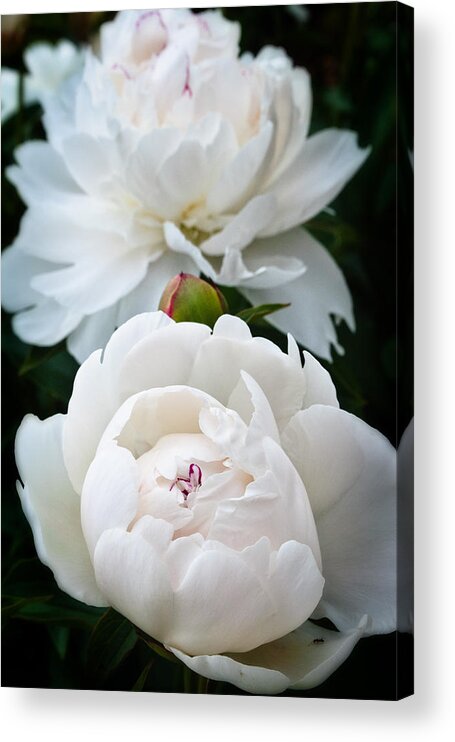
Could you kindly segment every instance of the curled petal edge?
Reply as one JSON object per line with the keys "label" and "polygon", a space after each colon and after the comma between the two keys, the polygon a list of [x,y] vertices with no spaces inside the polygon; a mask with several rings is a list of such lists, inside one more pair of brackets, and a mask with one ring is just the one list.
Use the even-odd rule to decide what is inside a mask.
{"label": "curled petal edge", "polygon": [[295,631],[280,639],[243,654],[210,655],[190,656],[170,646],[165,647],[193,671],[211,680],[228,682],[247,692],[257,694],[278,694],[287,689],[296,690],[307,690],[322,684],[348,658],[357,643],[368,629],[369,617],[364,615],[355,629],[345,633],[323,629],[308,621]]}

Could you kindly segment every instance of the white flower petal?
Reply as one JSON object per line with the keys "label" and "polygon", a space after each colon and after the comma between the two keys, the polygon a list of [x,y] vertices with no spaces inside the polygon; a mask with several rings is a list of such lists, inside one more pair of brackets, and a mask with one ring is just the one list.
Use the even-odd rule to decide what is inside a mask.
{"label": "white flower petal", "polygon": [[116,304],[92,315],[85,317],[72,333],[68,336],[67,345],[69,353],[81,364],[96,350],[104,348],[116,327],[117,323],[118,309]]}
{"label": "white flower petal", "polygon": [[224,314],[216,322],[213,329],[213,337],[229,339],[236,341],[252,341],[252,334],[248,324],[239,318],[228,314]]}
{"label": "white flower petal", "polygon": [[47,43],[36,43],[27,48],[24,54],[25,64],[30,73],[30,84],[40,99],[47,93],[55,92],[63,80],[79,69],[83,64],[84,52],[66,39],[60,41],[54,46]]}
{"label": "white flower petal", "polygon": [[64,417],[58,414],[43,421],[29,414],[23,421],[18,431],[16,441],[16,457],[19,473],[24,486],[17,485],[22,504],[33,531],[37,552],[42,562],[51,568],[59,587],[75,598],[91,605],[103,606],[108,604],[97,586],[80,522],[80,500],[69,482],[62,458],[62,428]]}
{"label": "white flower petal", "polygon": [[296,690],[306,690],[320,685],[346,660],[361,637],[367,624],[366,615],[360,622],[358,628],[346,633],[340,633],[319,628],[308,621],[295,631],[275,641],[243,654],[190,656],[170,646],[166,647],[193,671],[212,680],[228,682],[250,693],[257,694],[277,694],[289,688]]}
{"label": "white flower petal", "polygon": [[184,260],[168,250],[160,259],[150,264],[146,276],[137,287],[117,303],[85,318],[68,338],[68,350],[80,364],[95,350],[99,348],[104,348],[109,339],[116,328],[142,312],[156,310],[158,306],[164,285],[181,270],[191,270],[193,265],[189,262],[185,267]]}
{"label": "white flower petal", "polygon": [[250,252],[259,258],[262,253],[265,265],[269,254],[275,255],[278,251],[284,257],[298,257],[306,267],[306,272],[294,280],[282,286],[265,289],[252,289],[242,286],[241,291],[253,305],[290,302],[291,306],[269,316],[268,321],[283,332],[291,332],[296,339],[317,355],[330,360],[332,343],[339,352],[343,352],[336,339],[336,334],[331,315],[345,320],[350,328],[354,330],[354,321],[352,311],[352,300],[343,275],[326,249],[307,232],[301,229],[294,229],[278,237],[257,241],[247,252],[246,258]]}
{"label": "white flower petal", "polygon": [[61,155],[55,151],[48,142],[40,141],[31,141],[21,145],[14,152],[18,166],[11,166],[6,172],[8,178],[16,187],[22,199],[26,204],[41,203],[51,199],[57,201],[62,201],[66,198],[83,193],[72,178]]}
{"label": "white flower petal", "polygon": [[203,273],[210,279],[215,280],[217,276],[213,267],[209,262],[202,254],[199,248],[189,241],[175,225],[171,222],[165,222],[163,230],[166,243],[171,250],[184,255],[186,262],[190,259],[197,270]]}
{"label": "white flower petal", "polygon": [[109,445],[105,445],[92,462],[85,478],[82,493],[80,518],[85,539],[92,558],[98,541],[103,532],[112,528],[118,527],[126,529],[133,520],[138,509],[139,489],[139,470],[135,459],[130,451],[114,442]]}
{"label": "white flower petal", "polygon": [[280,439],[276,421],[268,400],[262,389],[252,377],[244,371],[240,371],[240,381],[231,394],[228,403],[228,407],[237,411],[245,422],[248,424],[248,432],[247,439],[253,443],[256,437],[269,437],[278,443]]}
{"label": "white flower petal", "polygon": [[[325,630],[307,621],[294,634],[289,635],[289,645],[285,637],[283,643],[289,651],[287,658],[290,678],[293,683],[290,689],[303,690],[314,688],[326,680],[349,656],[357,643],[367,631],[370,622],[366,613],[360,620],[358,626],[343,633]],[[322,637],[323,643],[319,642]]]}
{"label": "white flower petal", "polygon": [[393,447],[381,434],[353,415],[330,406],[314,405],[295,416],[282,436],[283,445],[298,471],[306,487],[316,521],[322,556],[323,571],[326,581],[323,598],[316,615],[329,617],[341,631],[351,629],[365,612],[372,618],[371,633],[386,633],[396,629],[396,457]]}
{"label": "white flower petal", "polygon": [[73,331],[83,319],[82,315],[58,304],[55,300],[42,298],[36,306],[16,314],[12,321],[13,328],[18,337],[25,342],[33,345],[42,346],[56,345]]}
{"label": "white flower petal", "polygon": [[[305,380],[302,369],[288,356],[280,351],[274,344],[262,338],[253,338],[247,339],[246,334],[226,336],[227,327],[231,328],[234,333],[246,325],[236,318],[221,318],[215,325],[213,335],[207,342],[201,344],[195,359],[193,369],[187,381],[189,385],[202,389],[225,405],[229,403],[229,398],[239,382],[241,369],[245,371],[255,379],[268,399],[279,428],[286,424],[290,417],[302,407]],[[223,335],[218,331],[223,327]]]}
{"label": "white flower petal", "polygon": [[[71,136],[74,132],[75,108],[80,89],[81,83],[76,75],[66,80],[59,88],[58,95],[48,95],[43,102],[44,106],[43,124],[48,139],[52,146],[60,153],[62,148],[62,143],[67,136]],[[90,66],[90,62],[92,55],[89,49],[88,50],[86,64]]]}
{"label": "white flower petal", "polygon": [[[92,208],[86,209],[88,205],[87,201],[84,197],[84,202],[78,202],[79,212],[79,223],[68,224],[68,213],[59,206],[55,208],[49,213],[39,205],[35,205],[26,212],[22,220],[19,234],[13,246],[34,257],[49,261],[54,264],[50,269],[61,268],[66,264],[72,263],[85,264],[96,254],[95,265],[109,263],[126,252],[126,245],[116,233],[94,228],[90,221],[92,217]],[[62,244],[65,244],[65,254],[62,253]],[[98,220],[102,214],[98,214]]]}
{"label": "white flower petal", "polygon": [[[99,241],[99,234],[76,224],[68,236],[68,223],[58,208],[51,213],[47,213],[42,209],[34,206],[25,213],[21,223],[20,230],[13,247],[32,257],[47,261],[48,271],[65,268],[69,263],[73,263],[87,258],[97,246]],[[62,243],[65,238],[67,234],[67,249],[64,259],[62,253]],[[40,275],[46,271],[40,271]]]}
{"label": "white flower petal", "polygon": [[[206,548],[196,559],[192,560],[183,581],[176,592],[175,606],[176,610],[174,636],[163,637],[164,642],[178,647],[191,654],[198,654],[202,650],[211,653],[222,651],[244,651],[268,640],[264,637],[278,636],[286,631],[285,626],[300,625],[299,616],[309,615],[310,607],[322,590],[323,581],[311,552],[305,545],[289,542],[282,545],[277,553],[270,555],[265,538],[242,552],[224,549],[214,542],[206,542]],[[291,575],[297,588],[291,595],[285,587],[289,582]]]}
{"label": "white flower petal", "polygon": [[20,77],[18,71],[6,67],[2,67],[1,72],[1,121],[2,123],[15,114],[19,106],[19,89]]}
{"label": "white flower petal", "polygon": [[[35,43],[24,52],[24,59],[26,66],[30,73],[23,76],[23,98],[25,106],[37,102],[43,103],[48,94],[56,91],[63,80],[75,72],[82,64],[83,52],[68,41],[64,40],[59,42],[55,47],[44,43]],[[19,109],[19,73],[15,70],[2,67],[2,84],[1,88],[2,100],[2,123]]]}
{"label": "white flower petal", "polygon": [[303,354],[305,362],[304,371],[306,386],[303,407],[307,408],[314,404],[324,404],[339,408],[339,403],[336,394],[336,390],[330,375],[316,359],[308,352],[304,350]]}
{"label": "white flower petal", "polygon": [[158,309],[162,293],[169,280],[180,272],[194,273],[195,266],[192,260],[167,249],[159,259],[150,263],[147,273],[142,282],[126,296],[122,298],[119,304],[117,325],[120,325],[136,315],[145,312],[152,312]]}
{"label": "white flower petal", "polygon": [[64,427],[63,440],[64,457],[69,477],[76,491],[80,494],[89,465],[93,458],[102,433],[121,402],[115,381],[117,371],[128,352],[141,338],[145,338],[157,328],[173,324],[172,320],[160,311],[138,315],[126,323],[113,334],[103,354],[101,350],[94,352],[80,368],[76,375]]}
{"label": "white flower petal", "polygon": [[187,79],[189,66],[187,51],[178,44],[168,44],[166,48],[157,56],[156,63],[153,70],[153,78],[157,109],[160,117],[164,117],[167,110],[172,109],[175,102],[181,100],[185,93],[185,88],[191,81]]}
{"label": "white flower petal", "polygon": [[227,491],[232,498],[242,497],[250,480],[251,476],[238,469],[227,468],[222,472],[213,474],[203,482],[196,496],[190,495],[188,499],[191,505],[192,520],[187,528],[178,529],[178,536],[188,536],[195,533],[199,533],[206,538],[218,504],[226,498]]}
{"label": "white flower petal", "polygon": [[175,629],[163,638],[165,642],[180,647],[193,654],[199,653],[201,647],[208,647],[209,653],[218,651],[215,647],[230,647],[246,643],[255,646],[263,630],[263,625],[271,620],[275,607],[268,593],[263,587],[259,578],[238,552],[222,548],[220,544],[213,543],[212,548],[207,547],[194,559],[190,561],[184,577],[176,592],[175,599]]}
{"label": "white flower petal", "polygon": [[271,122],[267,122],[257,135],[248,141],[227,167],[218,181],[210,191],[207,198],[207,207],[211,212],[220,213],[233,213],[243,206],[257,191],[258,181],[264,168],[273,133],[273,126]]}
{"label": "white flower petal", "polygon": [[[317,564],[321,564],[318,537],[310,504],[304,485],[282,449],[270,439],[263,439],[262,444],[265,460],[261,474],[246,488],[244,496],[240,498],[229,498],[220,503],[208,534],[209,538],[222,541],[236,549],[244,548],[254,540],[254,534],[262,534],[268,537],[275,549],[287,539],[310,545]],[[245,449],[244,459],[239,462],[248,472],[248,460],[252,452]]]}
{"label": "white flower petal", "polygon": [[[31,284],[39,292],[74,311],[84,312],[88,314],[107,308],[138,285],[145,276],[149,260],[149,252],[147,248],[141,248],[124,254],[107,262],[98,255],[96,259],[87,258],[69,267],[42,274],[33,278]],[[100,281],[104,290],[100,292]],[[112,242],[115,242],[115,237],[111,236]],[[109,240],[109,234],[104,239]]]}
{"label": "white flower petal", "polygon": [[50,270],[52,266],[49,262],[26,254],[17,247],[9,247],[2,252],[2,303],[7,312],[16,312],[31,306],[41,301],[43,297],[31,287],[30,283],[32,278],[41,272]]}
{"label": "white flower petal", "polygon": [[239,250],[250,244],[257,234],[267,226],[273,219],[276,209],[275,198],[271,195],[258,195],[250,200],[244,207],[228,224],[223,230],[201,243],[201,249],[206,255],[215,256],[223,256],[227,248]]}
{"label": "white flower petal", "polygon": [[197,141],[183,141],[179,146],[176,152],[168,157],[161,166],[156,175],[156,186],[162,194],[166,194],[168,202],[173,205],[171,210],[159,215],[167,219],[178,219],[186,209],[199,201],[205,194],[208,184],[209,175],[207,158],[203,148]]}
{"label": "white flower petal", "polygon": [[[187,132],[187,138],[197,140],[204,148],[207,158],[210,163],[210,179],[214,182],[237,154],[239,147],[234,129],[231,123],[222,117],[219,112],[211,111],[201,118],[191,124]],[[210,188],[207,195],[210,195]]]}
{"label": "white flower petal", "polygon": [[115,411],[115,402],[111,399],[110,390],[105,377],[105,370],[101,364],[102,351],[98,350],[92,353],[79,369],[75,377],[72,395],[68,405],[68,409],[63,432],[63,451],[65,464],[69,478],[76,492],[81,493],[85,477],[96,450],[101,434]]}
{"label": "white flower petal", "polygon": [[[306,69],[295,68],[289,77],[285,76],[275,82],[269,115],[275,126],[273,153],[270,158],[267,185],[276,180],[283,173],[300,151],[307,136],[309,127],[312,108],[312,97],[310,76]],[[262,57],[260,52],[258,58]]]}
{"label": "white flower petal", "polygon": [[112,171],[118,170],[121,164],[120,154],[112,141],[108,139],[97,138],[79,132],[64,140],[62,155],[70,173],[83,191],[91,196],[99,194],[111,175]]}
{"label": "white flower petal", "polygon": [[199,419],[201,408],[219,405],[216,401],[202,391],[184,386],[166,386],[146,390],[129,397],[119,408],[105,429],[98,445],[99,452],[106,442],[109,447],[113,439],[133,453],[135,457],[141,456],[151,449],[164,436],[177,433],[200,433]]}
{"label": "white flower petal", "polygon": [[150,516],[157,519],[161,519],[169,524],[182,535],[186,526],[191,533],[193,521],[193,511],[189,508],[182,507],[171,494],[170,496],[169,487],[160,489],[156,488],[150,494],[142,495],[139,508],[136,515],[136,521],[139,525],[145,516]]}
{"label": "white flower petal", "polygon": [[[210,652],[225,651],[246,651],[274,635],[278,636],[307,616],[322,590],[322,579],[308,547],[292,542],[283,545],[277,554],[270,552],[265,538],[242,553],[234,551],[214,542],[204,542],[194,554],[194,538],[182,538],[179,550],[187,550],[186,571],[177,584],[170,581],[175,578],[175,550],[172,546],[170,530],[165,540],[165,522],[146,517],[130,533],[117,529],[105,531],[98,542],[95,552],[95,570],[98,582],[114,607],[138,626],[158,640],[192,654],[200,653],[202,648]],[[306,587],[290,594],[285,588],[291,573],[297,581],[297,586]],[[178,554],[180,571],[184,562],[184,554]],[[161,538],[158,543],[153,535],[161,531]]]}
{"label": "white flower petal", "polygon": [[201,408],[199,416],[199,426],[201,431],[222,451],[223,455],[235,460],[236,464],[253,475],[257,473],[256,468],[257,464],[256,457],[245,455],[245,443],[247,432],[247,427],[239,415],[234,410],[224,409],[219,405],[209,405]]}
{"label": "white flower petal", "polygon": [[220,270],[216,277],[217,283],[223,286],[234,286],[251,289],[267,289],[282,285],[294,280],[306,271],[304,264],[298,258],[278,256],[269,258],[265,265],[262,258],[246,260],[247,256],[238,249],[227,247]]}
{"label": "white flower petal", "polygon": [[194,110],[193,114],[196,119],[212,111],[219,111],[224,118],[230,121],[236,133],[237,139],[242,145],[257,131],[260,114],[258,102],[254,95],[256,84],[256,80],[251,81],[244,75],[241,67],[235,58],[219,60],[197,77],[195,92]]}
{"label": "white flower petal", "polygon": [[328,129],[311,136],[305,143],[300,154],[271,186],[271,191],[276,195],[280,210],[280,215],[271,226],[260,233],[262,237],[271,236],[307,221],[318,213],[333,200],[364,162],[370,153],[370,148],[360,149],[357,144],[357,135],[353,132],[334,129]]}
{"label": "white flower petal", "polygon": [[117,372],[117,393],[122,401],[133,394],[148,388],[161,387],[186,383],[191,374],[195,358],[202,343],[210,337],[210,329],[205,325],[194,323],[173,323],[168,326],[156,329],[156,331],[135,344],[122,361],[121,367]]}
{"label": "white flower petal", "polygon": [[174,321],[167,315],[160,311],[153,311],[143,313],[135,316],[119,327],[111,337],[103,355],[103,366],[106,379],[111,378],[115,375],[116,370],[120,368],[123,361],[128,352],[135,347],[137,343],[151,335],[156,331],[162,328],[174,325]]}
{"label": "white flower petal", "polygon": [[[135,196],[149,207],[153,205],[158,206],[162,197],[155,179],[157,172],[168,157],[172,155],[177,149],[182,137],[178,129],[165,128],[163,129],[153,129],[141,138],[137,147],[126,163],[125,170],[125,182]],[[165,211],[166,204],[159,209]]]}
{"label": "white flower petal", "polygon": [[302,367],[302,357],[301,352],[293,336],[289,333],[287,333],[287,352],[289,356],[293,359],[297,366]]}
{"label": "white flower petal", "polygon": [[[170,525],[161,520],[156,520],[150,517],[142,519],[132,532],[117,528],[105,531],[98,541],[94,556],[94,565],[97,582],[112,606],[134,624],[153,637],[158,639],[165,634],[172,619],[174,595],[166,566],[161,557],[161,550],[170,542],[173,530]],[[142,533],[138,526],[149,528],[150,534]]]}
{"label": "white flower petal", "polygon": [[239,289],[245,288],[254,290],[266,289],[278,287],[284,287],[284,285],[289,283],[304,275],[307,269],[304,263],[298,258],[279,255],[268,260],[268,262],[264,265],[261,258],[255,259],[248,255],[245,255],[245,261],[247,268],[253,271],[253,275],[238,281]]}

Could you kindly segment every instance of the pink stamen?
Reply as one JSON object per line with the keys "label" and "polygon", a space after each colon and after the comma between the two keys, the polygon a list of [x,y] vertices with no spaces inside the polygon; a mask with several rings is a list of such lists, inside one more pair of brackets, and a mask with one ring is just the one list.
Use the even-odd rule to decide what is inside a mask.
{"label": "pink stamen", "polygon": [[171,485],[170,488],[170,492],[175,486],[183,494],[185,502],[190,493],[198,489],[202,482],[202,475],[201,468],[196,464],[192,463],[189,467],[189,477],[177,477]]}
{"label": "pink stamen", "polygon": [[184,86],[182,91],[182,95],[183,95],[187,92],[188,92],[190,97],[194,96],[191,88],[190,85],[190,69],[189,60],[187,56],[186,68],[186,72]]}
{"label": "pink stamen", "polygon": [[189,468],[189,480],[193,488],[194,489],[201,485],[202,477],[202,473],[200,467],[196,464],[192,463]]}

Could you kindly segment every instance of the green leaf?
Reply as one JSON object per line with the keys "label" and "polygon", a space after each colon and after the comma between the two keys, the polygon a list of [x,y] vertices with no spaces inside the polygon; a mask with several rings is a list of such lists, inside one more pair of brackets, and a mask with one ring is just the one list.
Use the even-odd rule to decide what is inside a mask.
{"label": "green leaf", "polygon": [[236,316],[242,319],[248,324],[254,322],[282,309],[290,306],[290,303],[278,303],[274,304],[266,304],[241,310]]}
{"label": "green leaf", "polygon": [[74,605],[57,599],[45,601],[42,599],[36,599],[19,606],[14,615],[20,618],[39,623],[65,625],[88,628],[94,625],[99,619],[99,609],[93,608],[84,604],[73,601]]}
{"label": "green leaf", "polygon": [[37,557],[20,559],[13,564],[3,578],[2,582],[3,592],[8,595],[12,596],[35,599],[40,596],[53,596],[57,590],[54,578],[50,570],[43,565]]}
{"label": "green leaf", "polygon": [[220,285],[219,289],[220,288],[229,308],[229,314],[235,315],[242,310],[249,307],[249,302],[245,298],[238,290],[233,287],[228,286]]}
{"label": "green leaf", "polygon": [[50,637],[60,659],[64,660],[66,655],[70,634],[70,629],[65,626],[50,626],[49,631]]}
{"label": "green leaf", "polygon": [[136,631],[139,638],[146,643],[148,647],[154,651],[157,655],[175,664],[180,664],[180,661],[160,643],[153,639],[149,636],[140,630],[141,629],[136,628]]}
{"label": "green leaf", "polygon": [[28,378],[48,395],[52,398],[67,404],[72,392],[74,378],[78,368],[76,361],[65,351],[54,354],[36,365],[32,366],[27,372]]}
{"label": "green leaf", "polygon": [[342,256],[345,255],[348,248],[353,249],[357,252],[359,248],[359,236],[354,228],[349,224],[342,220],[336,215],[323,211],[305,224],[305,228],[317,239],[322,242],[336,260],[339,261]]}
{"label": "green leaf", "polygon": [[53,595],[47,595],[32,597],[24,597],[16,595],[2,595],[2,618],[4,618],[21,615],[21,611],[24,607],[33,603],[43,603],[52,599]]}
{"label": "green leaf", "polygon": [[30,346],[26,357],[18,371],[19,376],[23,376],[38,367],[43,363],[45,363],[56,355],[65,351],[65,343],[61,343],[57,345],[47,348],[43,348],[34,346]]}
{"label": "green leaf", "polygon": [[155,662],[155,658],[152,658],[147,664],[142,671],[138,678],[134,684],[131,689],[132,691],[137,692],[142,691],[144,687],[150,671]]}
{"label": "green leaf", "polygon": [[352,102],[346,93],[339,87],[330,87],[323,93],[322,97],[327,106],[337,112],[348,113],[352,111]]}
{"label": "green leaf", "polygon": [[137,640],[137,636],[135,628],[128,620],[110,608],[104,613],[95,626],[90,638],[87,650],[87,666],[91,675],[101,681],[115,669],[133,648]]}

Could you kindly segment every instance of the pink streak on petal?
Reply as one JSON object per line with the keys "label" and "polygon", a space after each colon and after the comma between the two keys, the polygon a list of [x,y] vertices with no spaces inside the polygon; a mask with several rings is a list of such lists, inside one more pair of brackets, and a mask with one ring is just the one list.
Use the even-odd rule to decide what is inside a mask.
{"label": "pink streak on petal", "polygon": [[197,15],[196,20],[200,27],[201,27],[210,37],[211,33],[210,27],[206,20]]}
{"label": "pink streak on petal", "polygon": [[144,13],[137,19],[135,25],[137,31],[144,21],[151,17],[156,16],[160,25],[165,31],[167,30],[159,10],[152,10]]}
{"label": "pink streak on petal", "polygon": [[125,77],[129,80],[133,79],[132,78],[130,74],[126,68],[120,64],[116,63],[112,65],[111,70],[118,70],[122,72]]}

